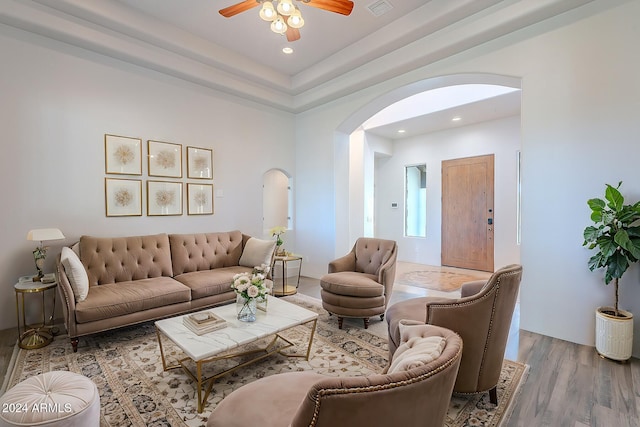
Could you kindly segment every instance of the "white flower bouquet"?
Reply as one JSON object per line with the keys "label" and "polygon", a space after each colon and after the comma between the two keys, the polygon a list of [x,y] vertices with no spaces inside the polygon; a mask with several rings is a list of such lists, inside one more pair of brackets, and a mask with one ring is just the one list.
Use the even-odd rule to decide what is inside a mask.
{"label": "white flower bouquet", "polygon": [[265,278],[270,270],[270,266],[263,264],[260,266],[256,266],[251,273],[239,273],[234,276],[231,286],[235,291],[239,295],[246,299],[264,298],[271,292],[273,283]]}

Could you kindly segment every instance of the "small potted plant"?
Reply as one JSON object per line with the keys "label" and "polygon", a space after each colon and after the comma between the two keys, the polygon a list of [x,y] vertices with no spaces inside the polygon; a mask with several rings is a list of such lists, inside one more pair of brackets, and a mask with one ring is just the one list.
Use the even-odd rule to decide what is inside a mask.
{"label": "small potted plant", "polygon": [[605,200],[598,198],[588,200],[588,204],[592,212],[590,217],[594,224],[585,228],[583,245],[597,252],[589,259],[588,266],[591,271],[601,268],[605,269],[604,280],[605,284],[614,283],[615,301],[613,307],[599,307],[596,311],[596,348],[600,355],[615,360],[627,360],[632,356],[633,334],[633,314],[619,308],[619,281],[630,265],[640,260],[640,202],[630,205],[624,205],[624,198],[619,190],[621,181],[616,188],[606,183]]}

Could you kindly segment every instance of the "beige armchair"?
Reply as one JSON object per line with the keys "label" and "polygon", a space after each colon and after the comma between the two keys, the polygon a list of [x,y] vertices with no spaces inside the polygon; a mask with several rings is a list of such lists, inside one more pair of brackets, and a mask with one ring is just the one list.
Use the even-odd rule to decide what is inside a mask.
{"label": "beige armchair", "polygon": [[223,399],[213,410],[206,427],[244,427],[251,426],[272,427],[324,427],[349,426],[386,427],[390,426],[417,427],[443,427],[462,353],[462,341],[458,335],[447,329],[423,324],[419,329],[410,333],[409,339],[427,337],[444,337],[442,352],[434,360],[407,370],[359,377],[331,377],[311,372],[295,372],[273,375],[242,386]]}
{"label": "beige armchair", "polygon": [[395,275],[397,252],[397,246],[396,241],[370,238],[358,238],[351,251],[346,255],[329,263],[328,274],[321,277],[321,297],[323,306],[329,313],[338,315],[338,325],[341,330],[344,317],[363,318],[365,330],[368,326],[370,317],[379,315],[382,321],[392,291]]}
{"label": "beige armchair", "polygon": [[489,391],[490,401],[497,405],[497,386],[503,361],[508,335],[522,275],[522,267],[518,265],[509,265],[497,271],[486,281],[469,282],[462,286],[460,299],[435,298],[425,297],[412,299],[393,304],[387,311],[390,354],[394,353],[400,341],[399,321],[406,319],[418,321],[447,328],[456,332],[462,337],[464,344],[464,351],[454,391],[462,393],[475,393]]}

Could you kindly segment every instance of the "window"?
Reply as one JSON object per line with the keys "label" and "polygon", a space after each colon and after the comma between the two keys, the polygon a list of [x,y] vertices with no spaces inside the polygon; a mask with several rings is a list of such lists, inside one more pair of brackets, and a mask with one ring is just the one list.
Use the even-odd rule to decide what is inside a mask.
{"label": "window", "polygon": [[426,237],[426,214],[427,210],[426,203],[426,164],[405,166],[405,236],[410,237]]}

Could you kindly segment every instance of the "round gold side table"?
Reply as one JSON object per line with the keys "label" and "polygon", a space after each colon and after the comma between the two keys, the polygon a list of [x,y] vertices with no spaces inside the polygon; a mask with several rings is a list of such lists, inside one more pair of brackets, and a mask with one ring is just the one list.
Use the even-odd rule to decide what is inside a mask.
{"label": "round gold side table", "polygon": [[[53,327],[53,319],[55,311],[55,307],[57,280],[49,283],[35,282],[28,278],[21,278],[19,282],[14,285],[16,297],[16,309],[18,324],[18,343],[20,348],[27,349],[35,349],[43,347],[52,342],[56,327]],[[42,295],[42,322],[30,325],[26,323],[25,300],[25,295],[39,293]],[[53,304],[50,316],[48,320],[46,314],[45,293],[51,289],[53,292]]]}
{"label": "round gold side table", "polygon": [[[282,270],[282,287],[281,291],[276,289],[278,286],[274,277],[273,279],[274,284],[273,295],[276,296],[286,296],[296,294],[297,292],[300,280],[301,268],[303,258],[304,257],[292,254],[282,256],[274,256],[272,267],[272,274],[275,273],[276,264],[281,262]],[[289,283],[287,276],[287,262],[298,262],[297,279],[295,285]]]}

